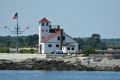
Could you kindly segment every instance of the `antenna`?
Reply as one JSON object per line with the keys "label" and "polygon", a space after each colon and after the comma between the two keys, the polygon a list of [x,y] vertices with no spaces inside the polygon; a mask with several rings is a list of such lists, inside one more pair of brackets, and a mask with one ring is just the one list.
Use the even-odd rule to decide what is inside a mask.
{"label": "antenna", "polygon": [[[9,30],[11,33],[16,34],[16,52],[19,53],[18,48],[19,48],[18,45],[19,44],[18,40],[19,34],[21,34],[25,32],[25,31],[29,29],[29,27],[28,25],[25,29],[21,30],[19,29],[21,29],[18,23],[18,11],[13,18],[13,19],[17,19],[17,26],[15,26],[14,30],[13,30],[7,26],[4,27],[4,28]],[[17,15],[16,16],[16,14],[17,14]]]}

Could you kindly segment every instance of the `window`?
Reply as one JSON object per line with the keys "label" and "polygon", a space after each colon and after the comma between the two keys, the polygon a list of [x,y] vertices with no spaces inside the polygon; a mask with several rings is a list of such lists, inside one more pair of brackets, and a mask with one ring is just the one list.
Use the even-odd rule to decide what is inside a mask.
{"label": "window", "polygon": [[63,36],[63,41],[65,41],[65,36]]}
{"label": "window", "polygon": [[58,36],[58,40],[60,40],[60,36]]}
{"label": "window", "polygon": [[52,45],[50,44],[48,44],[48,47],[52,47]]}
{"label": "window", "polygon": [[44,23],[40,24],[43,26],[44,26]]}
{"label": "window", "polygon": [[70,50],[70,47],[68,47],[67,50]]}
{"label": "window", "polygon": [[42,39],[44,39],[44,36],[42,36]]}
{"label": "window", "polygon": [[51,28],[51,25],[48,27]]}
{"label": "window", "polygon": [[47,32],[48,32],[47,28],[46,31]]}
{"label": "window", "polygon": [[55,29],[50,29],[49,32],[51,33],[55,33]]}
{"label": "window", "polygon": [[59,44],[56,44],[56,47],[59,47]]}
{"label": "window", "polygon": [[48,23],[46,23],[46,26],[48,26]]}
{"label": "window", "polygon": [[74,50],[73,46],[72,49],[73,50]]}
{"label": "window", "polygon": [[[62,39],[63,39],[64,42],[65,40],[65,36],[64,35]],[[60,36],[58,36],[58,40],[60,40]]]}

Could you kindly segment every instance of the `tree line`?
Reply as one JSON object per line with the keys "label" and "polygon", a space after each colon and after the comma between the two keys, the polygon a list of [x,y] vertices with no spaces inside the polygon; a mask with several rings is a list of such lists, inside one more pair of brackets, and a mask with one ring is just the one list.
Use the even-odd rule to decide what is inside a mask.
{"label": "tree line", "polygon": [[90,48],[95,49],[106,49],[107,47],[107,46],[102,40],[100,34],[92,34],[90,37],[86,38],[79,38],[81,37],[77,38],[75,38],[73,39],[77,41],[79,45],[78,44],[79,49],[83,49],[82,50]]}
{"label": "tree line", "polygon": [[[38,45],[38,35],[36,34],[32,35],[26,36],[19,36],[18,39],[19,44],[18,44],[20,48],[27,47],[36,47],[34,46]],[[16,37],[12,36],[3,36],[5,37],[1,36],[0,37],[0,48],[15,48],[16,46]]]}
{"label": "tree line", "polygon": [[[92,34],[90,37],[86,38],[82,38],[78,37],[73,39],[76,40],[78,42],[79,46],[78,45],[79,49],[85,49],[89,48],[98,49],[107,49],[108,47],[119,48],[120,50],[120,39],[101,39],[101,38],[100,34]],[[30,47],[28,48],[32,47],[36,47],[37,44],[38,46],[38,41],[39,37],[38,39],[38,34],[33,34],[35,35],[23,36],[19,36],[18,40],[19,44],[20,49],[21,48],[26,47]],[[0,48],[15,48],[16,46],[16,37],[14,36],[0,36]]]}

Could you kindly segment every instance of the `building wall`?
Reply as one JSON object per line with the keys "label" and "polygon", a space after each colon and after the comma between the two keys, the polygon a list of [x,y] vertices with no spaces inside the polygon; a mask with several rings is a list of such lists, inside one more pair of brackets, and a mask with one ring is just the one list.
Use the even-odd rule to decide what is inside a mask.
{"label": "building wall", "polygon": [[[43,44],[42,48],[43,46],[42,50],[42,53],[50,53],[56,50],[60,50],[60,43],[43,43],[42,46]],[[70,47],[70,50],[67,50],[67,46],[66,48],[64,45],[62,49],[64,53],[76,53],[78,49],[78,45],[77,47],[78,43],[74,43],[75,46],[73,51],[71,48],[73,47]],[[59,47],[56,47],[56,45],[59,45]],[[51,47],[48,46],[51,45]]]}
{"label": "building wall", "polygon": [[[70,47],[69,46],[70,50],[66,49],[69,48],[67,46],[63,46],[62,49],[64,53],[76,53],[78,50],[78,43],[71,43],[76,47]],[[74,48],[74,50],[71,49]]]}
{"label": "building wall", "polygon": [[[60,46],[58,47],[56,47],[57,44],[60,45],[60,43],[44,43],[44,49],[43,53],[51,53],[56,50],[60,50]],[[51,45],[51,47],[48,46]]]}
{"label": "building wall", "polygon": [[[60,40],[58,40],[58,36],[60,37],[60,34],[58,35],[50,40],[48,42],[44,43],[45,47],[44,45],[44,51],[41,52],[45,53],[50,53],[56,50],[60,50],[60,44]],[[63,44],[68,43],[73,43],[71,44],[75,46],[73,51],[71,48],[73,47],[70,47],[70,50],[67,50],[67,47],[65,47],[62,49],[64,53],[76,53],[76,52],[78,49],[78,43],[71,38],[65,35],[64,34],[65,38],[65,41],[64,39]],[[48,47],[48,44],[51,44],[52,46],[53,47]],[[56,47],[56,43],[57,45],[58,43],[59,47]],[[66,49],[65,50],[65,48],[66,48]]]}
{"label": "building wall", "polygon": [[[40,42],[43,42],[44,41],[44,38],[48,37],[51,34],[49,33],[49,26],[39,26],[40,28],[39,30],[40,30],[39,34],[40,34],[40,38],[41,39]],[[45,37],[43,38],[43,37]]]}

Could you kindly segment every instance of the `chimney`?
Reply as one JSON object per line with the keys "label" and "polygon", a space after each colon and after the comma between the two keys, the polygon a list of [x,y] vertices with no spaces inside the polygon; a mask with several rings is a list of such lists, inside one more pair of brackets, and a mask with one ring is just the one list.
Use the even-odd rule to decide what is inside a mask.
{"label": "chimney", "polygon": [[63,29],[60,29],[60,50],[62,50],[63,40]]}

